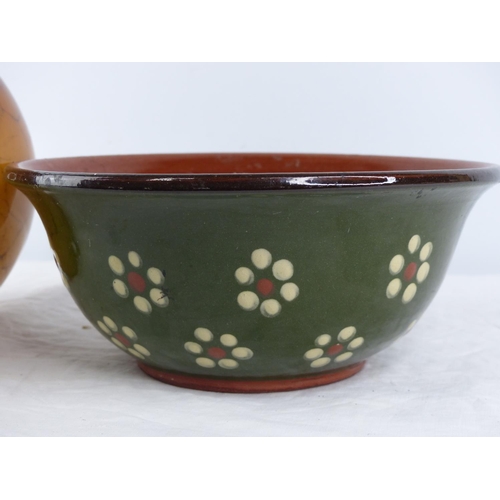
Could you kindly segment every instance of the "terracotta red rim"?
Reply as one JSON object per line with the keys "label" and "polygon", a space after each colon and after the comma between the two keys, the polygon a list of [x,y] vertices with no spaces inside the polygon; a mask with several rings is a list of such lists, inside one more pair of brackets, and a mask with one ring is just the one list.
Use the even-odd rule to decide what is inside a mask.
{"label": "terracotta red rim", "polygon": [[330,384],[350,377],[361,371],[365,364],[365,360],[346,367],[323,373],[298,377],[274,379],[223,379],[208,377],[189,375],[157,369],[149,366],[141,362],[138,363],[139,367],[148,375],[160,381],[171,385],[198,390],[219,392],[236,393],[258,393],[292,391],[320,386]]}
{"label": "terracotta red rim", "polygon": [[100,156],[32,160],[10,165],[6,170],[8,180],[19,187],[34,186],[115,190],[180,191],[306,190],[328,188],[365,188],[381,186],[474,182],[496,182],[500,179],[498,167],[485,163],[436,159],[353,155],[289,154],[273,154],[242,153],[238,154],[183,154]]}

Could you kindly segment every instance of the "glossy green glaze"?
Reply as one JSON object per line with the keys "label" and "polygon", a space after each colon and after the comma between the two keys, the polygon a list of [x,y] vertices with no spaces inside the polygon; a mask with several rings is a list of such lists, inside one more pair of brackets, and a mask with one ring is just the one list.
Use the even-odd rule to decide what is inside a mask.
{"label": "glossy green glaze", "polygon": [[41,214],[64,278],[77,304],[104,337],[152,367],[186,374],[231,378],[261,378],[296,377],[344,367],[368,358],[410,330],[434,297],[444,276],[468,211],[488,184],[470,182],[389,187],[255,192],[152,192],[62,187],[21,186]]}

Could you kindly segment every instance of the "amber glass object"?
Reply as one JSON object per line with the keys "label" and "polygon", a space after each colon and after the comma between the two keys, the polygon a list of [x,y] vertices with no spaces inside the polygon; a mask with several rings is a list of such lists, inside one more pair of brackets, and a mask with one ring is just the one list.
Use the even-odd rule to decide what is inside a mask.
{"label": "amber glass object", "polygon": [[30,226],[33,210],[25,196],[6,182],[4,171],[6,165],[10,163],[33,158],[33,150],[31,140],[27,128],[20,112],[12,96],[0,78],[0,205],[0,284],[4,282],[15,262],[26,238]]}

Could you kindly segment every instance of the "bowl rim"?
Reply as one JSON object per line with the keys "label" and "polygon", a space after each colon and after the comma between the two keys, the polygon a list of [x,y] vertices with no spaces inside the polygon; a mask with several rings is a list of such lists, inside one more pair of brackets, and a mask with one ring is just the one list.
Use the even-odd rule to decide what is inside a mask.
{"label": "bowl rim", "polygon": [[29,160],[9,164],[5,169],[5,174],[9,182],[21,188],[30,186],[119,190],[166,191],[228,191],[337,188],[363,188],[431,184],[494,183],[500,181],[500,167],[490,163],[414,157],[363,155],[284,153],[191,153],[187,154],[144,154],[67,157]]}

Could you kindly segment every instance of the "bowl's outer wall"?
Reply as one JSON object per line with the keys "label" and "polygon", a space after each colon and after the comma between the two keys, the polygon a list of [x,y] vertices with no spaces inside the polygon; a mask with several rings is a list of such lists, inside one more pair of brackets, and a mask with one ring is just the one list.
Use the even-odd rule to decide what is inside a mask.
{"label": "bowl's outer wall", "polygon": [[3,170],[8,163],[33,158],[33,151],[29,134],[20,112],[14,100],[2,80],[0,79],[0,222],[0,284],[4,282],[15,262],[27,236],[29,229],[33,212],[33,208],[23,194],[7,182],[3,174]]}
{"label": "bowl's outer wall", "polygon": [[[310,374],[350,365],[371,356],[405,333],[423,313],[440,286],[468,212],[487,185],[471,182],[462,184],[291,192],[211,192],[173,193],[30,187],[25,189],[42,217],[62,273],[77,304],[97,329],[100,320],[116,343],[127,342],[122,329],[125,325],[138,335],[128,346],[153,367],[185,373],[226,377],[271,377]],[[285,258],[293,264],[293,275],[288,281],[297,284],[300,294],[289,303],[279,295],[283,282],[273,276],[272,265],[259,271],[250,258],[255,249],[268,249],[274,262]],[[282,309],[276,317],[265,317],[258,307],[250,312],[242,309],[236,300],[242,291],[253,291],[264,301],[255,284],[264,277],[276,286],[272,297],[280,302]],[[134,305],[134,296],[142,297],[152,304],[148,291],[157,287],[146,277],[149,268],[161,269],[166,279],[160,287],[170,302],[166,308],[153,305],[150,315],[140,312]],[[239,361],[237,369],[225,369],[216,364],[221,356],[233,359],[232,347],[222,345],[220,335],[231,334],[237,338],[238,346],[252,350],[253,358]],[[417,270],[424,264],[419,255],[427,242],[432,242],[432,253],[425,260],[430,266],[427,278],[419,284],[415,275],[408,280],[403,277],[410,264]],[[359,342],[338,342],[337,336],[344,328],[353,326],[364,343],[353,349]],[[242,266],[253,270],[255,282],[246,286],[237,283],[234,272]],[[390,261],[398,254],[406,261],[403,270],[395,276],[389,270]],[[404,286],[395,298],[387,298],[387,287],[393,279],[400,279]],[[124,282],[129,292],[128,298],[119,297],[112,286],[115,279]],[[119,276],[110,269],[109,256],[114,256],[124,265],[125,272]],[[207,342],[194,338],[196,328],[210,329],[214,338]],[[411,283],[418,288],[414,297],[406,305],[401,298]],[[129,252],[136,252],[143,262],[138,269],[128,261]],[[409,241],[417,234],[422,242],[412,255],[409,250]],[[186,342],[195,342],[199,347],[203,352],[195,355],[185,349]],[[319,335],[330,335],[332,339],[325,347],[314,345]],[[314,356],[331,359],[326,366],[311,367]],[[212,359],[213,368],[198,366],[196,358]],[[147,285],[143,292],[134,292],[131,282],[142,288],[139,274]],[[339,343],[332,354],[325,352]],[[113,322],[119,331],[113,334]]]}

